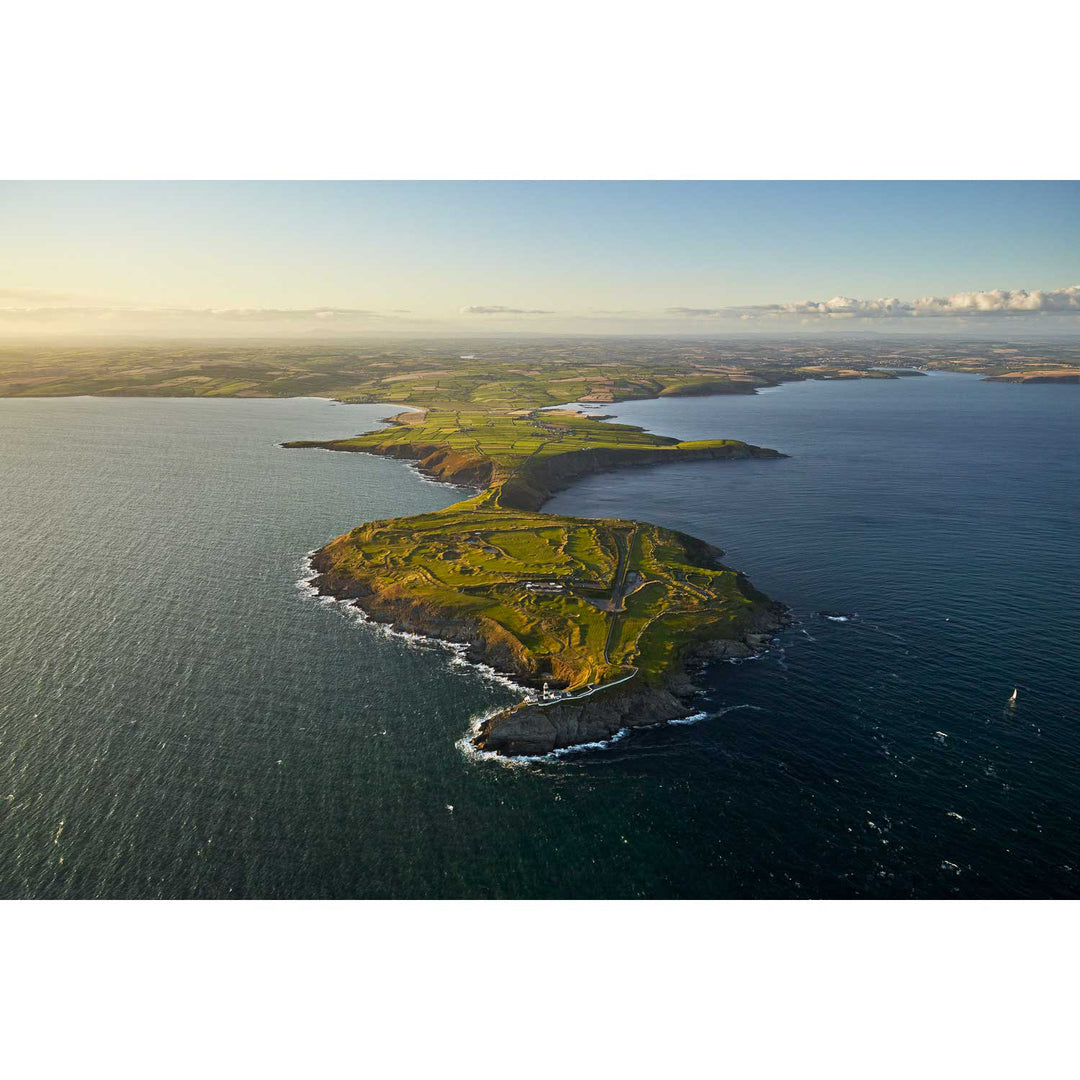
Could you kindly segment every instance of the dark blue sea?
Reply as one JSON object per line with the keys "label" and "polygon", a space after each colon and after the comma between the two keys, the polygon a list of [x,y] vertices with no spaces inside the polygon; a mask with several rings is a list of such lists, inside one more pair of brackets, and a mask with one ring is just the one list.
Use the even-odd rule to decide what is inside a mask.
{"label": "dark blue sea", "polygon": [[702,721],[638,731],[605,748],[526,766],[469,759],[458,746],[472,719],[516,697],[439,646],[390,637],[298,588],[306,552],[359,522],[449,506],[462,493],[423,480],[405,464],[373,457],[279,449],[282,439],[343,437],[374,426],[387,406],[341,406],[318,400],[0,400],[0,897],[76,898],[551,897],[1080,897],[1080,557],[1080,387],[991,385],[971,376],[935,375],[905,380],[791,384],[753,396],[667,399],[606,407],[622,420],[688,438],[735,436],[789,453],[783,461],[687,464],[593,476],[554,498],[547,510],[585,515],[634,517],[681,529],[714,543],[760,588],[791,606],[798,621],[765,659],[705,669]]}

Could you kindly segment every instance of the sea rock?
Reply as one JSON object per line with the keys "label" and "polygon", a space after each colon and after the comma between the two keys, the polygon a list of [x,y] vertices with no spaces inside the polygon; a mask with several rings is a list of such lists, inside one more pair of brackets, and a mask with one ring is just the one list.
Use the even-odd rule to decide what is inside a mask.
{"label": "sea rock", "polygon": [[631,692],[602,694],[575,702],[560,703],[548,706],[524,705],[500,713],[485,722],[474,741],[479,749],[509,756],[531,756],[547,754],[554,750],[608,739],[623,729],[650,726],[691,715],[692,711],[669,690],[660,688],[645,688]]}

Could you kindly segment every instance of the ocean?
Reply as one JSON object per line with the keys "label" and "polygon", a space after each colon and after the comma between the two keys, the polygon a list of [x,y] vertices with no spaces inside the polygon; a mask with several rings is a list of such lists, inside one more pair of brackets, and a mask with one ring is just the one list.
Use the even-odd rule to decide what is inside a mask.
{"label": "ocean", "polygon": [[696,462],[589,477],[557,496],[545,509],[581,515],[634,517],[683,530],[717,545],[759,588],[791,606],[797,622],[764,659],[702,670],[701,720],[634,732],[608,746],[531,764],[475,760],[459,746],[473,719],[516,699],[513,690],[436,645],[391,636],[299,588],[308,551],[363,521],[433,510],[459,500],[461,491],[425,481],[405,463],[361,455],[279,449],[281,440],[346,436],[370,428],[394,408],[312,400],[0,399],[0,659],[0,898],[1080,897],[1080,642],[1076,542],[1080,524],[1080,387],[996,385],[966,376],[939,374],[902,380],[788,384],[756,395],[626,402],[602,410],[666,435],[743,438],[790,454],[784,461]]}

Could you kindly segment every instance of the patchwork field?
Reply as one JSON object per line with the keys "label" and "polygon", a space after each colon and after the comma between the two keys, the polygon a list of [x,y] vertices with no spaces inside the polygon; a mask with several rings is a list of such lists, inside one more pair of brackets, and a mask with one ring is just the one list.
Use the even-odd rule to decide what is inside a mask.
{"label": "patchwork field", "polygon": [[365,338],[358,342],[237,340],[230,342],[108,340],[0,343],[0,396],[212,396],[279,397],[317,395],[346,401],[387,402],[442,408],[469,407],[483,411],[544,407],[570,401],[604,402],[677,394],[743,393],[784,381],[829,378],[891,378],[897,371],[954,370],[991,375],[1080,370],[1080,349],[1067,342],[1047,342],[1024,348],[994,342],[828,335],[814,339],[755,336],[743,338],[576,338],[542,337],[442,339]]}
{"label": "patchwork field", "polygon": [[552,491],[584,473],[675,460],[782,456],[732,439],[683,442],[572,409],[531,409],[514,402],[515,408],[480,409],[473,403],[398,414],[386,428],[340,440],[288,442],[287,447],[373,453],[417,461],[423,471],[441,480],[481,488],[479,493],[441,512],[362,525],[316,553],[317,587],[332,595],[356,600],[372,617],[408,630],[470,643],[476,656],[541,688],[545,682],[571,696],[636,679],[643,686],[662,686],[688,648],[701,640],[736,639],[754,629],[770,602],[737,573],[719,564],[720,552],[695,539],[648,524],[617,520],[590,520],[541,514],[537,511]]}
{"label": "patchwork field", "polygon": [[589,473],[676,461],[782,457],[777,452],[726,439],[688,442],[656,435],[565,405],[569,402],[596,404],[660,396],[731,394],[803,379],[892,379],[940,370],[977,373],[1017,382],[1072,382],[1080,378],[1080,350],[1066,343],[1031,346],[840,335],[830,338],[662,339],[509,338],[327,342],[91,342],[0,346],[0,396],[110,395],[283,397],[309,395],[351,402],[393,403],[405,409],[386,427],[336,440],[287,444],[409,459],[434,478],[479,491],[441,513],[365,524],[315,553],[316,585],[322,592],[357,601],[372,617],[404,629],[467,644],[469,656],[513,673],[538,691],[548,682],[556,698],[525,704],[487,721],[475,745],[501,753],[532,753],[608,737],[621,728],[688,715],[693,705],[676,693],[685,656],[708,642],[716,655],[748,655],[783,622],[782,610],[719,560],[722,553],[690,537],[641,522],[570,518],[539,513],[551,493]]}
{"label": "patchwork field", "polygon": [[639,673],[649,684],[661,683],[679,647],[703,638],[731,636],[751,627],[748,617],[763,600],[741,575],[720,565],[717,551],[689,537],[651,525],[619,520],[593,520],[485,509],[479,496],[437,513],[364,525],[330,543],[317,561],[327,591],[355,596],[371,615],[411,627],[437,627],[449,623],[471,628],[522,677],[577,691]]}
{"label": "patchwork field", "polygon": [[560,697],[553,708],[531,706],[490,722],[481,741],[502,751],[585,742],[625,726],[677,715],[683,707],[669,692],[688,652],[704,642],[723,643],[724,656],[758,647],[760,634],[778,626],[778,607],[719,561],[720,552],[686,536],[643,523],[558,517],[538,512],[553,492],[588,473],[683,460],[732,460],[783,455],[732,440],[683,441],[656,435],[566,406],[662,396],[754,393],[757,388],[802,379],[892,379],[937,370],[976,372],[1017,382],[1075,381],[1080,352],[1065,344],[1026,349],[996,344],[869,339],[851,335],[827,339],[494,339],[287,343],[105,342],[0,346],[0,396],[110,395],[284,397],[313,394],[346,402],[394,403],[405,408],[387,427],[341,439],[287,445],[379,454],[414,461],[427,475],[480,492],[439,513],[364,525],[329,544],[313,557],[322,591],[358,601],[373,617],[413,631],[467,643],[470,655],[516,675],[538,689],[547,681]]}

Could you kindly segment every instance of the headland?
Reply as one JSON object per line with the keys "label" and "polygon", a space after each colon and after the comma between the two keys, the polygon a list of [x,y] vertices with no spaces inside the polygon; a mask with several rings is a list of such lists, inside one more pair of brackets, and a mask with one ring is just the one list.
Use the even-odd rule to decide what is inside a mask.
{"label": "headland", "polygon": [[531,691],[521,703],[486,720],[474,738],[477,748],[509,756],[532,755],[608,738],[621,730],[685,717],[695,712],[684,664],[691,656],[743,657],[764,649],[785,618],[784,608],[755,589],[741,573],[724,565],[721,551],[688,535],[640,521],[568,517],[540,512],[550,495],[587,474],[687,460],[727,462],[784,457],[776,451],[733,440],[680,441],[571,409],[479,408],[474,401],[451,408],[434,404],[389,418],[389,427],[341,440],[291,442],[288,447],[378,454],[415,462],[426,476],[481,491],[437,513],[366,523],[332,541],[313,555],[314,586],[321,594],[356,603],[371,618],[400,630],[467,645],[467,658],[511,674]]}

